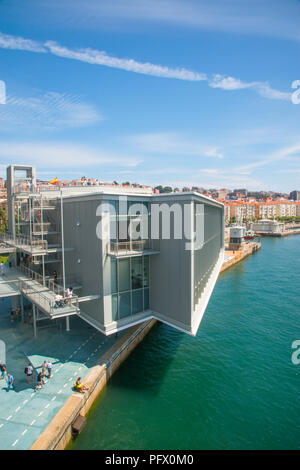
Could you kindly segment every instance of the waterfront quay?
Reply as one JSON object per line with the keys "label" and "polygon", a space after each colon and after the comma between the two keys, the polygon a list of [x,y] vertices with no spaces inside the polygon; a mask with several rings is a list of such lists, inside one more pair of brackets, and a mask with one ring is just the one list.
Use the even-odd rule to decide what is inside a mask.
{"label": "waterfront quay", "polygon": [[[88,325],[77,316],[70,318],[70,331],[68,332],[61,326],[59,321],[43,321],[43,327],[38,328],[36,338],[33,337],[32,324],[22,322],[16,318],[11,322],[11,298],[1,298],[0,303],[0,323],[1,339],[6,344],[7,372],[13,375],[15,382],[15,388],[8,391],[6,379],[0,380],[0,449],[19,449],[25,450],[30,448],[43,432],[67,401],[74,393],[72,389],[75,381],[80,376],[83,380],[96,363],[98,358],[105,354],[117,341],[115,336],[106,337]],[[45,380],[44,388],[34,391],[37,381],[28,383],[25,368],[30,362],[36,372],[40,372],[45,361],[50,360],[53,366],[51,378]],[[121,333],[118,339],[122,337]]]}
{"label": "waterfront quay", "polygon": [[287,229],[283,231],[278,233],[262,232],[255,232],[255,235],[259,237],[270,237],[268,236],[275,237],[283,237],[300,234],[300,229]]}
{"label": "waterfront quay", "polygon": [[239,250],[226,250],[225,253],[225,258],[222,266],[220,272],[221,273],[241,261],[245,258],[251,255],[260,249],[261,249],[261,242],[257,241],[249,242],[248,242],[241,245]]}

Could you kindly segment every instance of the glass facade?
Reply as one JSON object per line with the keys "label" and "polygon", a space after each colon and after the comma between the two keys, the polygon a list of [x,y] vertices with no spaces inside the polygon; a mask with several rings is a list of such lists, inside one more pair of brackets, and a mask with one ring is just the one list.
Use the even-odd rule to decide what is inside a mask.
{"label": "glass facade", "polygon": [[120,259],[110,257],[111,267],[111,281],[112,315],[112,320],[115,321],[136,314],[145,310],[149,309],[149,256],[139,256]]}
{"label": "glass facade", "polygon": [[[150,231],[149,202],[145,201],[123,201],[109,200],[107,209],[110,214],[110,233],[112,242],[128,242],[134,240],[140,241],[143,240],[148,240]],[[131,235],[130,230],[135,233]]]}

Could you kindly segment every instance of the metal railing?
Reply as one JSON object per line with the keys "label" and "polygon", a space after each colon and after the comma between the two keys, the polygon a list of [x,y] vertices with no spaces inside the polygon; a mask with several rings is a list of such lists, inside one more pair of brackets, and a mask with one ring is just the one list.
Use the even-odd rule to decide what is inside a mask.
{"label": "metal railing", "polygon": [[[46,306],[46,310],[53,314],[58,313],[58,309],[60,308],[69,306],[79,310],[78,296],[76,294],[72,294],[72,298],[67,296],[62,286],[54,282],[54,280],[43,276],[33,271],[25,266],[19,266],[18,268],[29,280],[20,280],[21,284],[19,288],[25,295],[33,295],[38,298],[35,303]],[[55,296],[60,296],[59,300]]]}
{"label": "metal railing", "polygon": [[0,236],[0,241],[3,241],[4,243],[12,245],[16,247],[28,247],[33,250],[34,249],[38,249],[47,250],[48,246],[48,244],[46,240],[42,240],[39,238],[35,237],[29,238],[31,237],[19,236],[14,236],[10,234],[6,233],[1,233]]}
{"label": "metal railing", "polygon": [[143,252],[144,251],[150,249],[150,247],[149,240],[137,240],[139,241],[114,242],[110,242],[109,249],[110,254],[119,255],[126,254]]}

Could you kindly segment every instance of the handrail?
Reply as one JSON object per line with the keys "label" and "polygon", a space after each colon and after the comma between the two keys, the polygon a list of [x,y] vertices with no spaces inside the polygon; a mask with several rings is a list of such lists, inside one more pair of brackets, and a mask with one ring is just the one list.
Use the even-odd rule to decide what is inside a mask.
{"label": "handrail", "polygon": [[10,234],[6,233],[1,233],[0,236],[0,240],[7,243],[12,242],[16,247],[27,246],[31,247],[32,248],[41,248],[47,251],[48,243],[46,240],[41,240],[40,238],[34,237],[31,238],[23,236],[14,236]]}
{"label": "handrail", "polygon": [[33,271],[25,266],[19,266],[18,269],[22,272],[29,278],[33,281],[38,283],[41,287],[45,287],[46,291],[50,292],[54,296],[50,300],[42,291],[27,280],[21,280],[21,289],[23,292],[32,293],[39,296],[39,299],[43,300],[43,303],[47,303],[49,306],[49,310],[54,313],[53,309],[57,309],[56,304],[55,296],[59,294],[62,298],[61,301],[68,303],[75,308],[79,310],[78,303],[79,305],[78,298],[77,294],[72,294],[72,297],[66,297],[63,287],[57,284],[52,280],[48,278],[43,279],[43,276]]}
{"label": "handrail", "polygon": [[109,251],[112,253],[116,254],[121,253],[138,252],[142,252],[147,249],[149,248],[149,241],[147,240],[136,240],[138,241],[118,242],[111,242],[110,245]]}

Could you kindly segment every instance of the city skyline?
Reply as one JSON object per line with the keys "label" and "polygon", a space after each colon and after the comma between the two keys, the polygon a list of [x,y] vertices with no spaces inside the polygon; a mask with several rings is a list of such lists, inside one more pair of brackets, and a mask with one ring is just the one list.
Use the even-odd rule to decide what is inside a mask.
{"label": "city skyline", "polygon": [[36,165],[40,178],[74,179],[82,176],[97,177],[102,181],[133,181],[152,186],[200,186],[204,188],[246,188],[250,191],[275,191],[288,193],[299,187],[300,163],[300,143],[298,128],[300,106],[292,103],[292,83],[300,77],[297,66],[300,35],[298,31],[300,4],[297,0],[256,1],[250,6],[244,2],[227,1],[226,10],[220,1],[191,1],[115,0],[109,4],[92,1],[38,2],[30,0],[24,12],[19,0],[0,5],[1,24],[0,31],[1,80],[6,84],[6,103],[0,105],[0,177],[8,164],[26,163]]}

